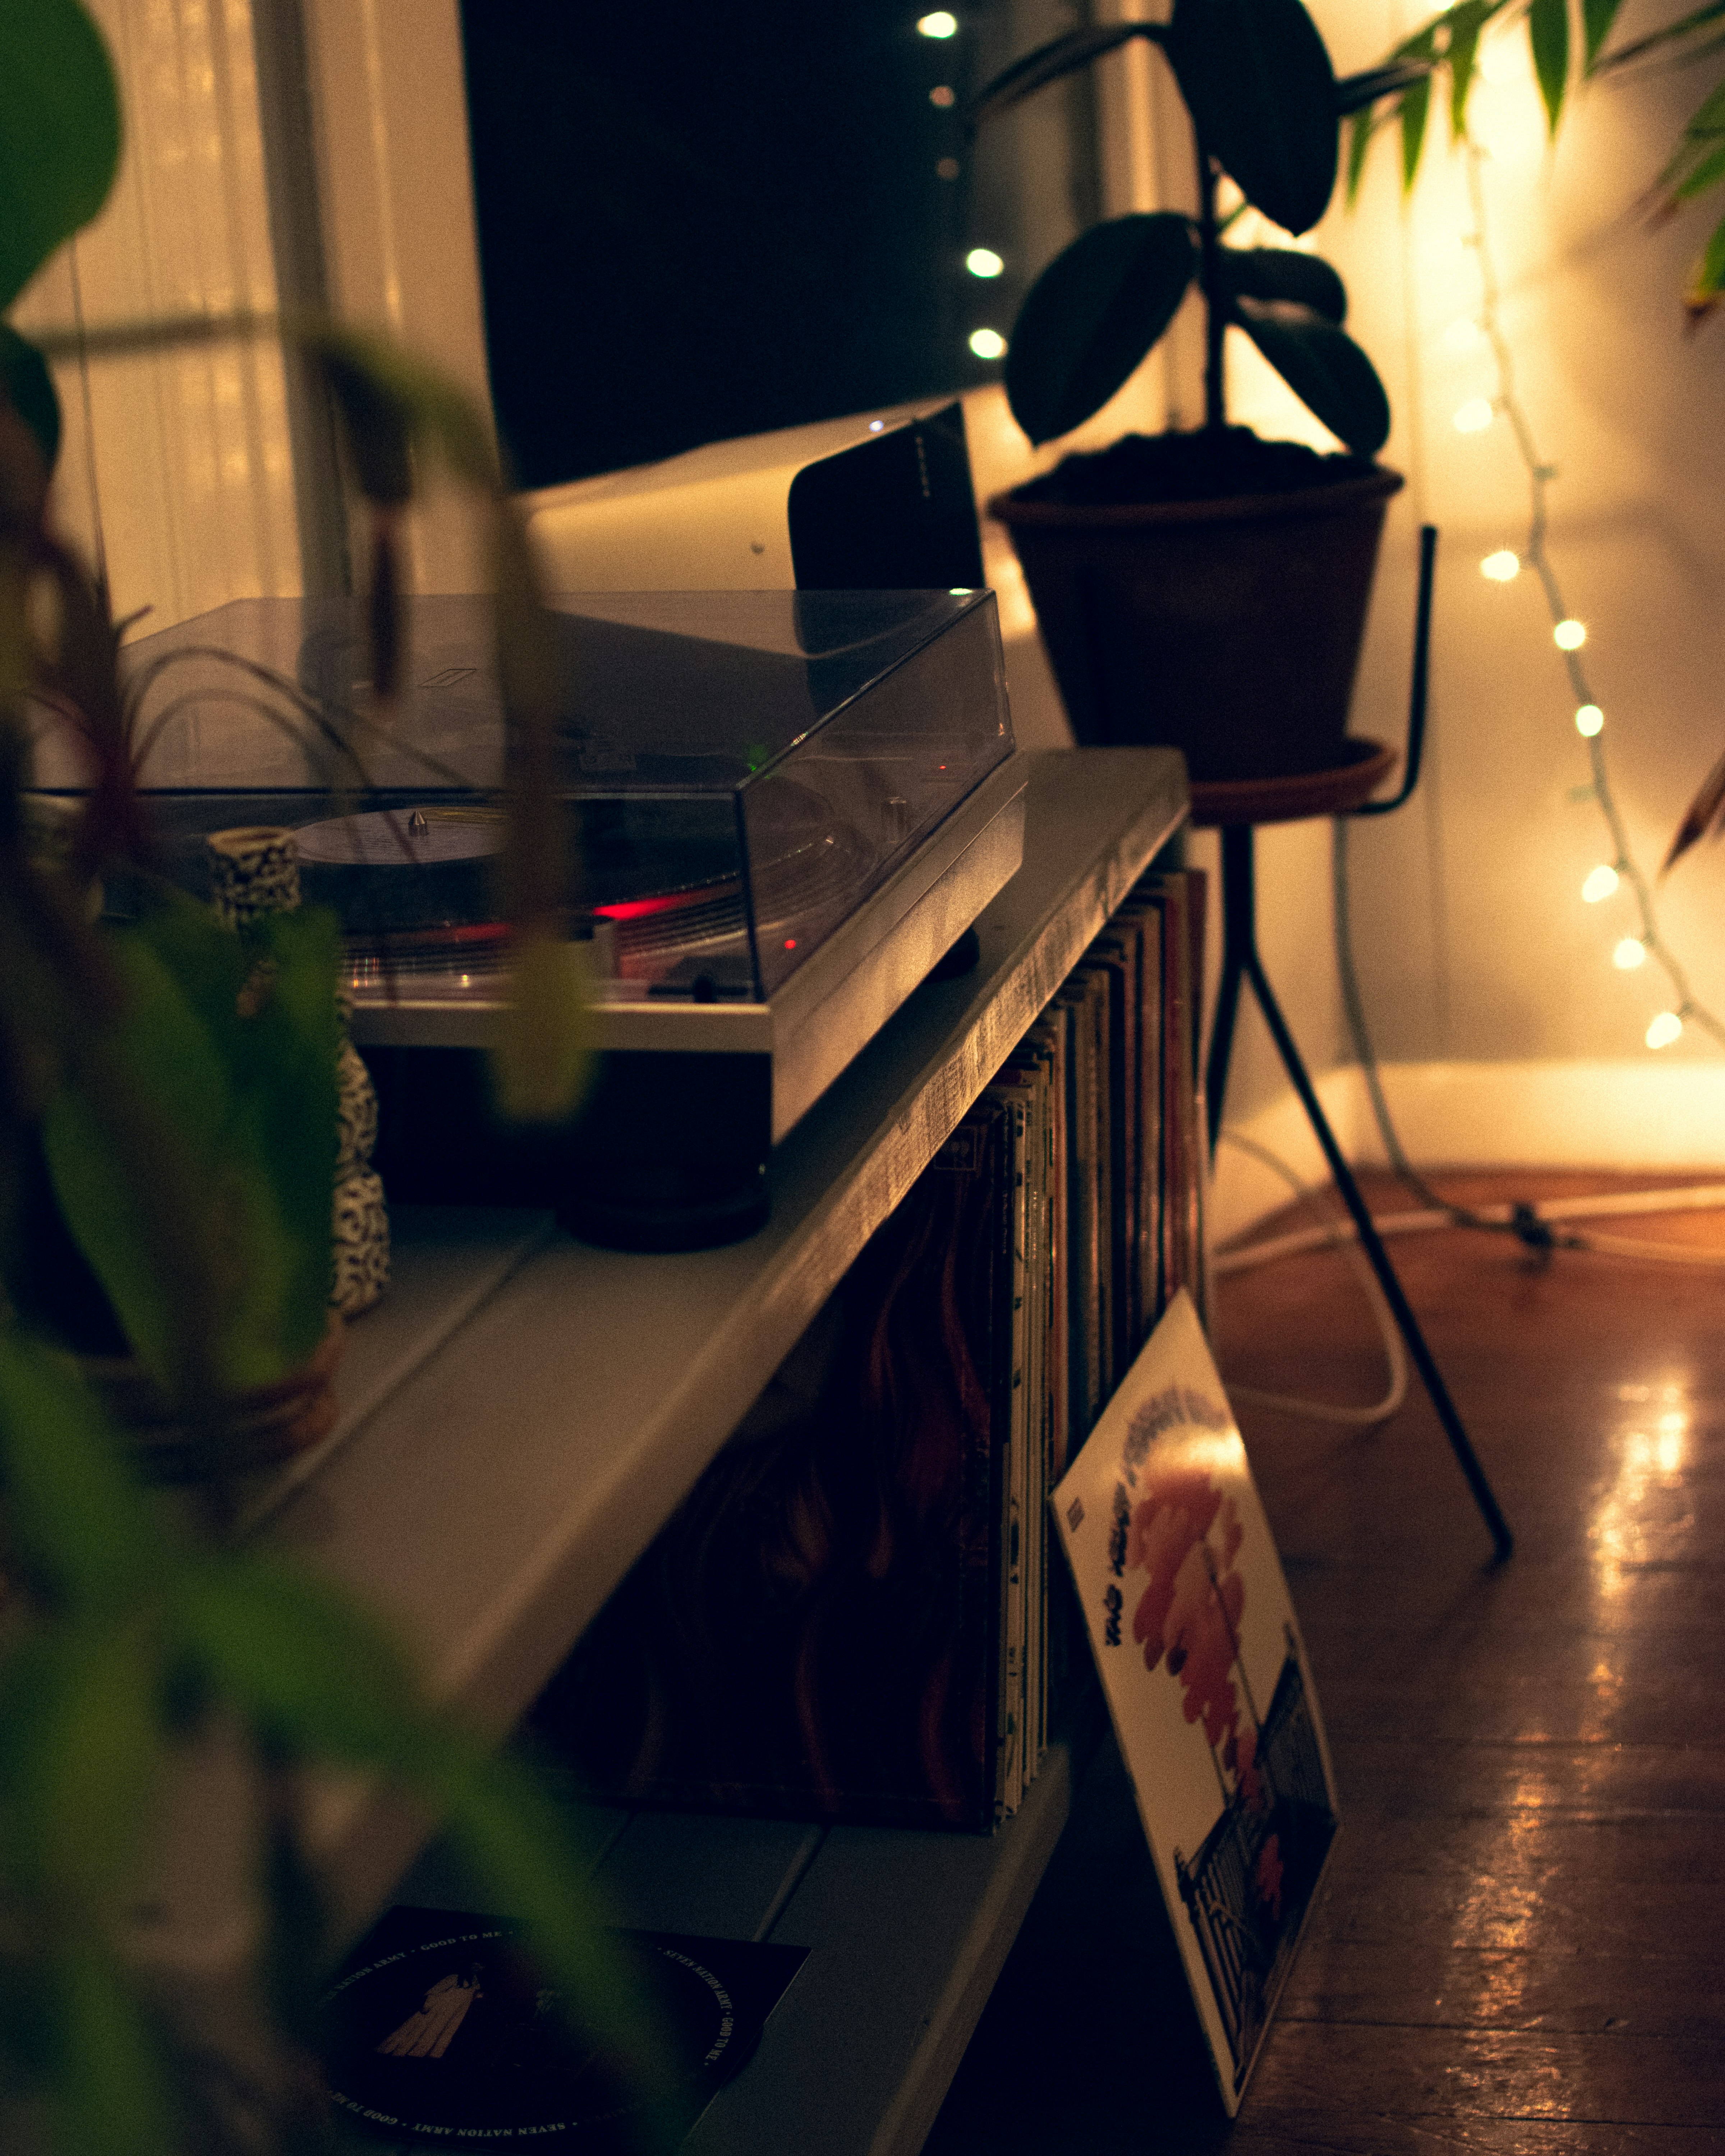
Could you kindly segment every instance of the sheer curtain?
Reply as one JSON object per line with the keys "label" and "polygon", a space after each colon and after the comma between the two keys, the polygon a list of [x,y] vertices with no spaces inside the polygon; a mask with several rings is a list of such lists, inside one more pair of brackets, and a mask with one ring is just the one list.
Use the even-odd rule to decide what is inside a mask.
{"label": "sheer curtain", "polygon": [[[149,607],[148,627],[165,626],[237,597],[296,593],[303,583],[284,360],[273,342],[260,341],[141,357],[65,361],[55,368],[66,428],[55,506],[62,531],[105,564],[117,616]],[[101,218],[48,266],[16,310],[19,328],[105,324],[148,316],[273,310],[277,303],[250,0],[89,0],[109,41],[121,78],[127,133],[118,182]]]}

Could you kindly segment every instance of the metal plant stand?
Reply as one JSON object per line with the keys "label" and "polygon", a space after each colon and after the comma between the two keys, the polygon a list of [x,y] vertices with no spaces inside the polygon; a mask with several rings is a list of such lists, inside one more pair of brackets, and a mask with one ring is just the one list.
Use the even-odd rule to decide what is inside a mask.
{"label": "metal plant stand", "polygon": [[1219,1132],[1235,1026],[1242,987],[1250,985],[1403,1337],[1502,1559],[1512,1554],[1514,1539],[1325,1115],[1266,973],[1256,943],[1254,838],[1256,824],[1321,815],[1371,816],[1391,813],[1405,803],[1418,783],[1424,738],[1436,530],[1422,528],[1420,581],[1406,762],[1403,783],[1393,798],[1379,802],[1367,798],[1394,761],[1391,751],[1363,741],[1358,758],[1334,771],[1280,780],[1193,785],[1193,824],[1220,829],[1224,955],[1205,1072],[1212,1156]]}

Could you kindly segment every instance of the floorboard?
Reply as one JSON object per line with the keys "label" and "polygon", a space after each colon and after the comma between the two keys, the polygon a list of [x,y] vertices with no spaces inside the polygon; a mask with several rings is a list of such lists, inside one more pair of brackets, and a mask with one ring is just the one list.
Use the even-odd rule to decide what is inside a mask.
{"label": "floorboard", "polygon": [[[1499,1567],[1418,1379],[1394,1419],[1368,1434],[1243,1406],[1240,1416],[1306,1635],[1342,1788],[1343,1827],[1325,1889],[1235,2124],[1225,2122],[1117,1758],[1106,1746],[928,2143],[935,2156],[1123,2156],[1126,2150],[1262,2156],[1725,2156],[1725,1271],[1560,1250],[1543,1260],[1507,1237],[1448,1232],[1398,1240],[1393,1258],[1518,1540],[1516,1557]],[[1371,1316],[1343,1260],[1322,1251],[1223,1280],[1214,1323],[1219,1359],[1230,1383],[1354,1404],[1382,1394],[1384,1363]],[[1460,1203],[1564,1196],[1684,1179],[1542,1173],[1437,1178]],[[1725,1250],[1721,1216],[1676,1214],[1601,1223],[1616,1234]],[[1385,1177],[1366,1183],[1374,1211],[1404,1211],[1411,1202]]]}

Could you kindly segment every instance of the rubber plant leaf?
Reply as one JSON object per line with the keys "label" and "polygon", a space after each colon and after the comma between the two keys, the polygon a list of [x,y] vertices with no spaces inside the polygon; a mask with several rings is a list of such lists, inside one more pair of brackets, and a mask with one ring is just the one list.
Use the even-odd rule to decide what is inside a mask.
{"label": "rubber plant leaf", "polygon": [[61,411],[52,376],[40,352],[8,324],[0,321],[0,393],[12,405],[40,447],[47,468],[51,472],[57,460],[62,431]]}
{"label": "rubber plant leaf", "polygon": [[536,1941],[550,1975],[579,2001],[584,2019],[629,2045],[639,2035],[629,1988],[601,1932],[565,1822],[522,1771],[425,1705],[414,1671],[386,1628],[348,1595],[279,1558],[248,1551],[219,1553],[185,1569],[175,1588],[175,1632],[268,1744],[300,1758],[378,1772],[428,1803],[503,1905],[531,1912]]}
{"label": "rubber plant leaf", "polygon": [[16,0],[0,8],[0,307],[8,306],[56,248],[97,214],[107,196],[118,164],[121,136],[119,97],[106,48],[94,22],[78,0]]}
{"label": "rubber plant leaf", "polygon": [[1271,364],[1320,420],[1357,455],[1373,456],[1389,436],[1390,416],[1387,397],[1369,358],[1345,331],[1316,316],[1296,317],[1291,311],[1273,311],[1245,300],[1234,316]]}
{"label": "rubber plant leaf", "polygon": [[8,1539],[13,1566],[27,1573],[29,1584],[61,1609],[100,1611],[125,1606],[135,1599],[161,1560],[161,1535],[152,1516],[142,1510],[95,1401],[69,1363],[10,1327],[0,1331],[0,1486],[5,1489]]}
{"label": "rubber plant leaf", "polygon": [[1315,225],[1328,205],[1337,175],[1339,128],[1336,79],[1322,38],[1300,0],[1177,0],[1165,46],[1202,146],[1217,158],[1255,208],[1296,236]]}
{"label": "rubber plant leaf", "polygon": [[964,116],[967,126],[973,129],[1019,104],[1049,84],[1093,64],[1096,60],[1135,38],[1162,43],[1166,34],[1162,25],[1136,22],[1087,28],[1065,33],[1029,52],[992,78],[967,105]]}
{"label": "rubber plant leaf", "polygon": [[1163,211],[1110,220],[1089,228],[1048,264],[1027,295],[1016,323],[1004,372],[1009,402],[1019,427],[1038,444],[1067,433],[1090,418],[1120,388],[1164,331],[1192,281],[1199,256],[1185,218]]}
{"label": "rubber plant leaf", "polygon": [[1561,116],[1567,87],[1569,62],[1569,29],[1568,0],[1531,0],[1528,13],[1528,32],[1535,71],[1548,117],[1548,131],[1554,136]]}
{"label": "rubber plant leaf", "polygon": [[1348,301],[1342,278],[1332,266],[1316,255],[1293,249],[1223,249],[1220,260],[1224,288],[1229,298],[1291,302],[1309,309],[1339,326],[1346,319]]}

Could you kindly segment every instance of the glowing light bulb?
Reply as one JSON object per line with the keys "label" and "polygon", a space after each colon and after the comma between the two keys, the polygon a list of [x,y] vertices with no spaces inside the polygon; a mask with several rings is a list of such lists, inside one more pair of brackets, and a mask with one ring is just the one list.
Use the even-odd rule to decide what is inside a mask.
{"label": "glowing light bulb", "polygon": [[1586,627],[1579,621],[1572,618],[1558,622],[1553,629],[1553,639],[1560,649],[1569,652],[1579,649],[1587,642]]}
{"label": "glowing light bulb", "polygon": [[1585,902],[1597,903],[1611,896],[1618,888],[1620,879],[1616,868],[1603,864],[1592,870],[1582,886],[1582,897]]}
{"label": "glowing light bulb", "polygon": [[1512,550],[1502,549],[1486,557],[1481,562],[1481,572],[1488,580],[1505,583],[1513,580],[1518,575],[1521,567],[1519,557]]}
{"label": "glowing light bulb", "polygon": [[1592,738],[1601,732],[1604,721],[1603,711],[1596,704],[1589,703],[1580,706],[1576,711],[1574,721],[1578,732],[1585,738]]}
{"label": "glowing light bulb", "polygon": [[1644,963],[1646,955],[1645,946],[1640,939],[1635,937],[1625,937],[1617,943],[1613,952],[1613,963],[1618,969],[1626,971],[1636,969]]}
{"label": "glowing light bulb", "polygon": [[966,266],[970,274],[981,279],[993,279],[1002,275],[1005,265],[1003,258],[997,253],[988,249],[978,247],[970,250],[966,258]]}
{"label": "glowing light bulb", "polygon": [[868,431],[874,434],[883,431],[885,423],[879,419],[872,419],[868,424]]}
{"label": "glowing light bulb", "polygon": [[919,18],[915,25],[918,33],[926,38],[935,39],[947,39],[955,35],[959,27],[957,18],[948,11],[936,11]]}
{"label": "glowing light bulb", "polygon": [[983,327],[973,331],[968,339],[969,350],[977,357],[986,361],[997,360],[1004,357],[1007,349],[1006,340],[1000,333],[991,328]]}
{"label": "glowing light bulb", "polygon": [[1681,1035],[1683,1029],[1681,1018],[1676,1012],[1664,1011],[1656,1015],[1648,1026],[1645,1038],[1649,1049],[1657,1050],[1674,1043]]}
{"label": "glowing light bulb", "polygon": [[1457,431],[1465,434],[1483,431],[1491,425],[1495,414],[1494,408],[1490,399],[1480,396],[1467,401],[1455,412],[1452,423]]}

